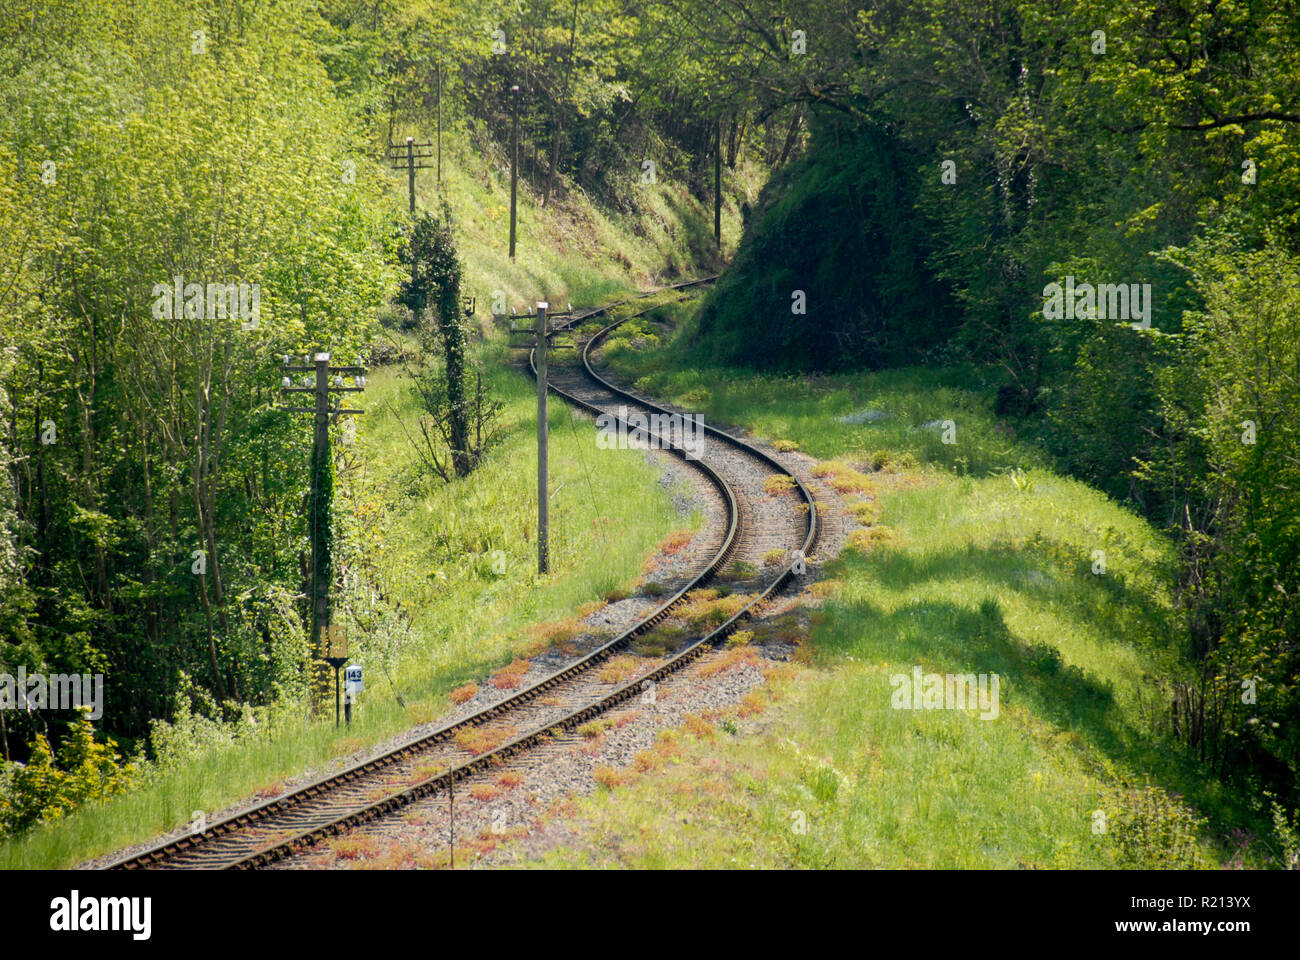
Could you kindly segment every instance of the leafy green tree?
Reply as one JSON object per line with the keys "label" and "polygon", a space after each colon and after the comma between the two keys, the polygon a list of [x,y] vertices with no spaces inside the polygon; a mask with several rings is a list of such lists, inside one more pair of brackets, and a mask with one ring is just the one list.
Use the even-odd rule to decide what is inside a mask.
{"label": "leafy green tree", "polygon": [[423,432],[424,445],[416,444],[428,464],[445,479],[468,476],[496,435],[495,422],[500,405],[488,396],[480,375],[470,384],[467,322],[462,310],[460,291],[462,269],[455,249],[451,209],[444,200],[439,217],[423,212],[414,221],[404,261],[411,269],[411,278],[403,283],[399,301],[419,317],[426,354],[440,348],[442,363],[441,372],[427,364],[416,376],[416,384],[427,415],[450,453],[451,473],[442,467],[437,447],[426,427]]}
{"label": "leafy green tree", "polygon": [[56,758],[45,735],[38,734],[31,747],[29,761],[12,775],[7,788],[0,796],[0,835],[21,831],[34,823],[59,819],[82,805],[124,792],[138,773],[135,763],[121,763],[114,739],[96,740],[88,706],[79,709]]}
{"label": "leafy green tree", "polygon": [[[295,0],[272,7],[238,2],[228,10],[182,0],[166,0],[160,13],[110,1],[92,18],[74,3],[20,3],[0,14],[0,163],[12,165],[0,189],[0,218],[20,242],[0,257],[5,340],[17,344],[16,359],[1,372],[11,406],[2,435],[15,492],[16,544],[30,605],[4,603],[6,640],[29,635],[50,670],[102,671],[120,679],[105,691],[116,732],[139,736],[174,704],[182,671],[202,679],[219,701],[263,702],[279,689],[302,690],[304,600],[294,624],[280,616],[282,597],[308,595],[310,574],[303,563],[309,524],[300,506],[311,479],[296,421],[273,407],[277,355],[324,343],[339,356],[359,356],[394,285],[383,176],[361,143],[358,123],[329,80],[313,39],[324,27],[315,6]],[[183,284],[242,283],[261,291],[258,315],[213,312],[186,296],[179,311],[162,295],[179,275]],[[15,718],[21,743],[36,732],[28,720]]]}

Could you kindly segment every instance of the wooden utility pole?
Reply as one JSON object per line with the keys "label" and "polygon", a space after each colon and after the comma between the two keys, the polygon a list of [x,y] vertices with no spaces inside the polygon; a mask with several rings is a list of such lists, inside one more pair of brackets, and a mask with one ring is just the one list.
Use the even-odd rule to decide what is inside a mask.
{"label": "wooden utility pole", "polygon": [[511,194],[510,217],[509,246],[509,257],[513,262],[516,251],[516,209],[519,153],[518,152],[518,122],[519,86],[514,84],[511,88],[512,116],[511,139]]}
{"label": "wooden utility pole", "polygon": [[[423,151],[432,146],[432,142],[417,142],[411,137],[407,137],[405,145],[405,164],[408,174],[408,210],[413,222],[416,210],[415,195],[415,170],[420,169],[430,169],[429,165],[416,162],[432,158],[432,154]],[[401,169],[401,148],[390,142],[388,146],[388,157],[392,169]],[[411,281],[413,286],[417,281],[418,266],[413,252],[411,262]],[[415,244],[414,230],[412,230],[411,237],[412,252]],[[440,131],[439,133],[439,152],[440,150]]]}
{"label": "wooden utility pole", "polygon": [[554,318],[548,315],[550,305],[546,302],[538,302],[536,306],[535,330],[517,328],[516,322],[526,317],[532,318],[531,314],[510,314],[505,318],[509,323],[509,337],[526,338],[525,342],[512,341],[510,346],[532,348],[532,365],[537,375],[538,402],[537,407],[538,477],[538,573],[549,574],[548,420],[548,354],[551,349],[573,349],[572,343],[550,341],[551,336],[561,332],[549,330],[549,325]]}
{"label": "wooden utility pole", "polygon": [[715,241],[720,251],[721,249],[721,164],[722,136],[722,123],[720,118],[717,122],[715,158],[715,192],[714,215]]}
{"label": "wooden utility pole", "polygon": [[548,538],[549,532],[548,499],[548,398],[547,375],[547,302],[537,302],[537,348],[538,420],[538,573],[544,575],[549,572]]}
{"label": "wooden utility pole", "polygon": [[329,584],[320,584],[318,556],[321,525],[330,523],[330,517],[321,517],[320,494],[320,473],[329,467],[329,353],[317,353],[314,357],[315,375],[314,390],[315,402],[311,485],[312,505],[311,511],[313,636],[320,637],[330,624],[329,598]]}
{"label": "wooden utility pole", "polygon": [[[332,518],[322,515],[319,480],[323,470],[330,469],[330,452],[329,429],[330,420],[344,414],[363,414],[362,410],[331,406],[329,393],[361,392],[365,386],[365,368],[358,366],[330,366],[330,353],[319,352],[312,355],[310,365],[291,365],[289,356],[284,356],[284,373],[314,373],[314,385],[295,387],[287,374],[282,381],[281,393],[308,392],[314,394],[314,407],[282,407],[289,412],[314,413],[311,484],[310,529],[311,551],[310,621],[312,641],[323,660],[328,649],[327,636],[331,625],[330,584],[319,577],[321,532]],[[334,664],[336,674],[336,726],[338,722],[338,664]],[[343,375],[352,376],[355,386],[343,387]],[[334,384],[329,380],[334,373]]]}
{"label": "wooden utility pole", "polygon": [[442,88],[440,63],[436,63],[437,89],[437,150],[436,173],[436,188],[440,193],[441,175],[441,159],[442,123],[441,94]]}
{"label": "wooden utility pole", "polygon": [[408,178],[409,210],[410,214],[414,216],[415,210],[415,177],[414,144],[413,137],[406,138]]}

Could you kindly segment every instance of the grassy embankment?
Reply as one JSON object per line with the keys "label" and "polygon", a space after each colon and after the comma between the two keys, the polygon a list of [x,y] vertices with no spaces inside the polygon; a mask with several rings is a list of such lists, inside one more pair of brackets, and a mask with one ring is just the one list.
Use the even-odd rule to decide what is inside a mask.
{"label": "grassy embankment", "polygon": [[[1153,867],[1266,862],[1274,854],[1264,816],[1200,768],[1167,729],[1168,683],[1194,675],[1174,638],[1172,545],[1147,522],[1089,487],[1054,473],[1038,450],[1019,440],[991,413],[993,382],[976,369],[909,369],[818,378],[773,378],[692,365],[676,342],[662,348],[612,350],[613,365],[651,392],[768,438],[791,440],[820,461],[869,525],[824,572],[826,598],[801,653],[802,667],[775,671],[765,696],[740,713],[762,709],[760,724],[748,732],[731,717],[668,734],[637,763],[650,772],[583,802],[580,817],[593,825],[586,842],[548,855],[549,865],[885,867]],[[925,673],[999,675],[1000,712],[984,720],[977,711],[893,709],[891,678],[920,666]],[[1259,837],[1241,856],[1239,828]],[[943,443],[943,421],[952,420],[954,443]]]}

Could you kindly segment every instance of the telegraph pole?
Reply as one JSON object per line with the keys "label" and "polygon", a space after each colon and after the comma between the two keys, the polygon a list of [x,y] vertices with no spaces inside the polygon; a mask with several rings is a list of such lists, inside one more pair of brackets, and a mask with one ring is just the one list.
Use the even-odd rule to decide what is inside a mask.
{"label": "telegraph pole", "polygon": [[544,575],[549,573],[548,417],[548,354],[551,349],[572,349],[573,342],[551,342],[551,337],[563,331],[559,329],[548,329],[557,315],[549,315],[549,303],[539,301],[536,305],[535,331],[517,327],[515,322],[526,317],[532,320],[532,314],[506,315],[509,325],[508,336],[532,338],[522,342],[512,341],[510,345],[516,347],[530,347],[535,351],[533,362],[537,374],[538,400],[537,440],[538,444],[538,573]]}
{"label": "telegraph pole", "polygon": [[537,302],[537,374],[538,396],[538,573],[544,575],[549,572],[548,537],[549,532],[548,499],[548,425],[547,348],[547,302]]}
{"label": "telegraph pole", "polygon": [[[338,723],[339,704],[338,671],[347,658],[345,639],[331,624],[330,583],[320,581],[320,534],[332,518],[322,515],[320,481],[322,472],[331,468],[329,433],[330,420],[345,414],[363,414],[363,410],[343,408],[338,402],[331,407],[330,393],[361,392],[365,386],[365,368],[358,366],[331,366],[329,352],[318,352],[307,358],[311,364],[293,365],[288,354],[284,358],[281,394],[300,392],[314,394],[314,407],[281,407],[288,412],[314,413],[311,485],[310,527],[311,549],[311,637],[322,658],[334,666],[336,683],[336,727]],[[294,386],[290,373],[315,374],[311,386]],[[344,376],[350,376],[355,384],[350,387],[344,386]]]}
{"label": "telegraph pole", "polygon": [[415,214],[415,179],[414,144],[413,137],[407,137],[406,142],[407,153],[408,175],[409,211],[412,216]]}
{"label": "telegraph pole", "polygon": [[[413,137],[407,137],[404,145],[387,144],[387,158],[390,162],[390,168],[395,170],[406,169],[408,173],[408,212],[413,216],[415,212],[415,170],[432,169],[432,165],[421,162],[434,158],[433,154],[426,151],[433,146],[432,142],[416,142]],[[439,153],[439,172],[440,170],[440,151]]]}
{"label": "telegraph pole", "polygon": [[714,172],[715,176],[715,192],[714,215],[715,241],[720,251],[722,246],[721,241],[721,164],[722,138],[722,122],[718,119],[717,124]]}
{"label": "telegraph pole", "polygon": [[[430,159],[433,155],[423,151],[432,146],[432,142],[417,142],[411,137],[407,137],[405,144],[405,164],[408,174],[409,213],[413,222],[416,208],[415,199],[415,170],[420,169],[430,169],[429,165],[416,162]],[[392,169],[401,169],[402,154],[399,146],[388,143],[388,158]],[[416,282],[418,266],[413,254],[411,260],[411,279],[413,286]],[[440,176],[441,115],[439,111],[438,171]],[[414,230],[412,230],[411,243],[414,250]],[[441,86],[439,81],[439,104]]]}
{"label": "telegraph pole", "polygon": [[441,98],[442,86],[440,61],[436,66],[437,88],[437,153],[436,186],[440,193],[441,175],[442,112],[441,107]]}
{"label": "telegraph pole", "polygon": [[516,211],[518,168],[518,132],[519,86],[514,84],[511,88],[512,116],[511,139],[511,194],[509,248],[509,257],[513,262],[516,252]]}

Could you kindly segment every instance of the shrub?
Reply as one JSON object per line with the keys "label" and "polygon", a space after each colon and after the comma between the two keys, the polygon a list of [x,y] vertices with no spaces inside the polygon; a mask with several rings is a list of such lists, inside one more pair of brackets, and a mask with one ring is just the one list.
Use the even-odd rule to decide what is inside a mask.
{"label": "shrub", "polygon": [[[873,490],[874,485],[870,477],[856,469],[845,464],[832,461],[825,461],[817,465],[813,470],[813,475],[826,481],[839,494],[866,493]],[[876,469],[874,458],[879,455],[873,455],[872,469]]]}
{"label": "shrub", "polygon": [[770,496],[778,496],[792,491],[795,487],[795,481],[793,477],[785,474],[774,474],[765,478],[764,485],[764,492]]}
{"label": "shrub", "polygon": [[474,697],[478,691],[478,686],[474,681],[452,690],[449,696],[453,703],[458,705],[462,705]]}
{"label": "shrub", "polygon": [[615,769],[607,765],[598,765],[593,769],[592,774],[593,778],[598,784],[611,790],[625,782],[624,776]]}
{"label": "shrub", "polygon": [[495,749],[515,735],[515,728],[511,727],[490,728],[480,727],[473,727],[459,731],[454,739],[457,746],[472,755],[478,755]]}
{"label": "shrub", "polygon": [[620,684],[625,682],[635,675],[639,667],[637,659],[631,656],[623,655],[614,658],[603,664],[598,672],[597,677],[600,683],[609,684]]}
{"label": "shrub", "polygon": [[753,640],[754,634],[752,630],[739,630],[732,633],[728,638],[726,644],[729,647],[738,647],[747,645]]}
{"label": "shrub", "polygon": [[722,575],[724,579],[734,581],[747,580],[752,579],[757,575],[758,571],[753,565],[745,561],[738,560],[732,562],[726,572]]}
{"label": "shrub", "polygon": [[504,690],[517,688],[531,668],[530,661],[517,659],[493,674],[491,682],[495,688]]}
{"label": "shrub", "polygon": [[1202,868],[1209,866],[1199,848],[1197,835],[1205,821],[1196,817],[1181,799],[1156,786],[1149,786],[1144,789],[1111,788],[1100,805],[1107,816],[1106,835],[1114,846],[1119,866],[1148,869],[1179,869]]}
{"label": "shrub", "polygon": [[678,615],[693,629],[704,633],[717,628],[741,610],[753,598],[747,594],[735,594],[724,597],[716,597],[717,591],[694,591],[688,597],[688,602]]}
{"label": "shrub", "polygon": [[95,740],[93,723],[89,718],[90,707],[81,707],[56,757],[46,737],[39,733],[32,745],[28,763],[12,772],[0,797],[0,835],[22,831],[37,823],[57,820],[82,805],[124,792],[139,773],[137,764],[130,762],[121,765],[115,740],[107,737],[102,743]]}
{"label": "shrub", "polygon": [[850,510],[859,523],[865,526],[870,526],[878,522],[881,516],[881,510],[877,502],[873,500],[858,500],[848,506]]}
{"label": "shrub", "polygon": [[896,537],[891,528],[876,525],[855,530],[850,533],[847,546],[865,553],[870,551],[875,546],[896,542]]}

